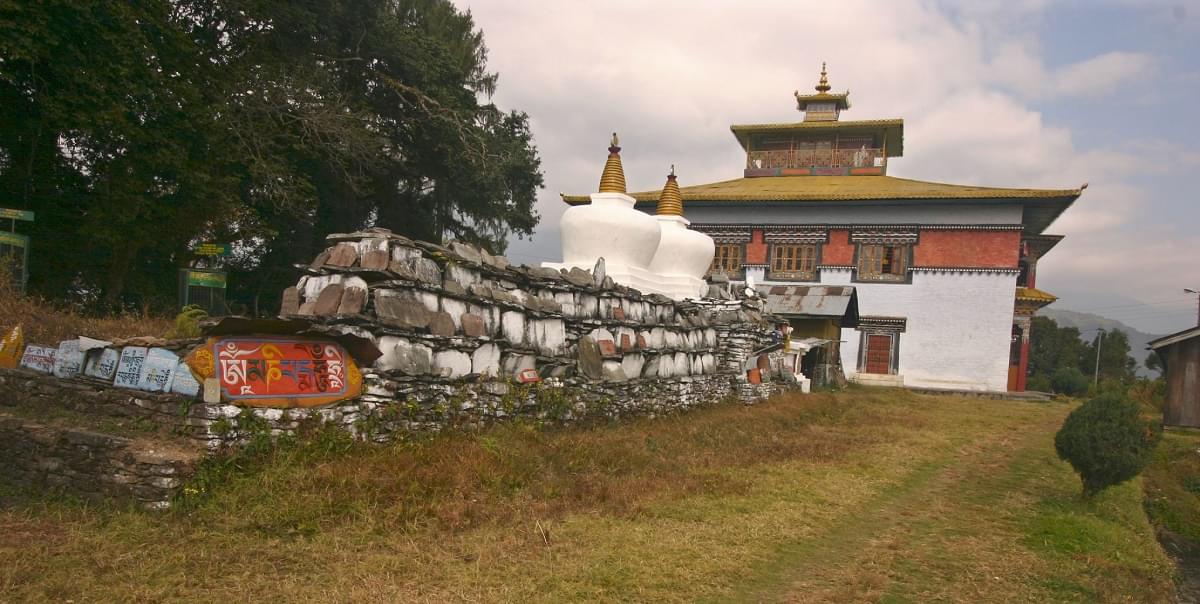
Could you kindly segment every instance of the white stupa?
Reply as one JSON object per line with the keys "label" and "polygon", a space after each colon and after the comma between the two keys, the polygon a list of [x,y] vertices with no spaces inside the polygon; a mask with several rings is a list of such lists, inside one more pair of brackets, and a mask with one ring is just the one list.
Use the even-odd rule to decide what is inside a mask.
{"label": "white stupa", "polygon": [[661,292],[675,299],[698,298],[706,294],[707,284],[703,278],[710,266],[715,253],[715,244],[712,238],[702,233],[687,228],[690,223],[683,215],[683,202],[673,166],[658,200],[656,218],[662,231],[658,249],[650,265],[650,271],[658,276]]}
{"label": "white stupa", "polygon": [[617,136],[614,132],[598,192],[590,195],[591,204],[570,207],[564,214],[561,223],[563,263],[542,263],[547,267],[561,269],[579,268],[591,270],[602,256],[605,260],[606,274],[616,282],[649,293],[658,293],[675,299],[696,298],[703,296],[705,286],[703,276],[712,260],[715,247],[710,237],[687,229],[688,221],[682,217],[682,201],[673,171],[664,190],[665,205],[660,199],[658,217],[634,209],[636,200],[627,193]]}

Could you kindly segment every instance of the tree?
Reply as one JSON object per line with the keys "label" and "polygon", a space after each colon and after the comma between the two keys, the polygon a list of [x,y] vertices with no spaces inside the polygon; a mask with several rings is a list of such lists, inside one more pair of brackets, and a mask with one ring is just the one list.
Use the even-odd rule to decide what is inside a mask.
{"label": "tree", "polygon": [[[1100,379],[1111,378],[1127,384],[1135,379],[1137,361],[1130,355],[1131,351],[1127,336],[1124,332],[1117,328],[1102,335],[1098,332],[1091,342],[1084,345],[1079,363],[1079,367],[1084,373],[1091,374],[1098,372]],[[1097,365],[1097,345],[1100,352]]]}
{"label": "tree", "polygon": [[1055,448],[1059,457],[1069,462],[1081,478],[1084,496],[1090,498],[1105,488],[1119,484],[1138,475],[1148,462],[1161,436],[1161,427],[1142,418],[1139,406],[1121,394],[1108,393],[1089,400],[1070,413],[1055,438]]}
{"label": "tree", "polygon": [[1160,358],[1156,352],[1151,351],[1146,357],[1144,361],[1144,364],[1146,368],[1157,373],[1159,378],[1163,377],[1164,369]]}
{"label": "tree", "polygon": [[281,1],[172,0],[24,3],[0,1],[0,195],[21,207],[38,211],[30,287],[52,297],[101,297],[113,304],[173,299],[175,270],[195,260],[188,248],[203,239],[236,243],[229,265],[233,297],[273,306],[282,288],[294,279],[293,263],[307,261],[322,247],[326,233],[379,225],[423,239],[460,238],[501,252],[508,234],[529,235],[536,223],[535,197],[543,182],[526,115],[502,111],[488,101],[498,77],[486,70],[486,46],[471,17],[444,0]]}
{"label": "tree", "polygon": [[1035,315],[1032,320],[1030,353],[1029,358],[1029,371],[1032,376],[1045,376],[1048,380],[1058,369],[1068,367],[1079,368],[1084,344],[1081,339],[1079,330],[1073,327],[1060,327],[1053,319]]}

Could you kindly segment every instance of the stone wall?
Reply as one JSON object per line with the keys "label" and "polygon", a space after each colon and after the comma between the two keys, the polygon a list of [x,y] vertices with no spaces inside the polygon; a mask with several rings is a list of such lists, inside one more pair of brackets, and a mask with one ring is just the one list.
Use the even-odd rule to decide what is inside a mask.
{"label": "stone wall", "polygon": [[49,425],[13,416],[0,412],[0,457],[4,464],[3,472],[6,479],[19,484],[60,488],[90,499],[118,498],[132,500],[145,507],[156,509],[168,507],[174,494],[192,472],[199,456],[194,451],[148,446],[134,439],[91,431]]}

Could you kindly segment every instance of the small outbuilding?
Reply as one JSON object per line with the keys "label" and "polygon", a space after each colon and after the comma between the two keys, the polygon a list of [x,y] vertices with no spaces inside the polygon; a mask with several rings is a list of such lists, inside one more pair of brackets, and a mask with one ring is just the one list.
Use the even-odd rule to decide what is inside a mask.
{"label": "small outbuilding", "polygon": [[1163,415],[1163,423],[1168,426],[1191,427],[1200,427],[1200,325],[1183,331],[1148,342],[1148,348],[1158,355],[1163,365],[1166,388]]}
{"label": "small outbuilding", "polygon": [[758,288],[764,300],[764,310],[773,315],[787,319],[791,330],[789,337],[790,344],[795,344],[798,368],[818,385],[843,383],[845,378],[840,362],[840,335],[843,328],[857,328],[859,318],[857,291],[854,286],[802,285],[776,285]]}

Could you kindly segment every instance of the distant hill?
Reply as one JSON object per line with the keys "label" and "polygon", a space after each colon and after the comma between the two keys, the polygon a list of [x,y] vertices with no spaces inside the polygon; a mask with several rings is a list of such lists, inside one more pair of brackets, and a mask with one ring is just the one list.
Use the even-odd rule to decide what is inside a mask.
{"label": "distant hill", "polygon": [[1054,308],[1043,308],[1038,314],[1054,320],[1060,327],[1074,327],[1084,332],[1081,337],[1089,342],[1094,336],[1094,329],[1101,328],[1109,331],[1116,329],[1123,331],[1128,337],[1131,349],[1131,354],[1137,361],[1137,375],[1144,377],[1155,377],[1154,373],[1146,369],[1144,365],[1145,357],[1150,353],[1146,349],[1146,345],[1149,341],[1163,336],[1156,334],[1147,334],[1118,321],[1094,314]]}

